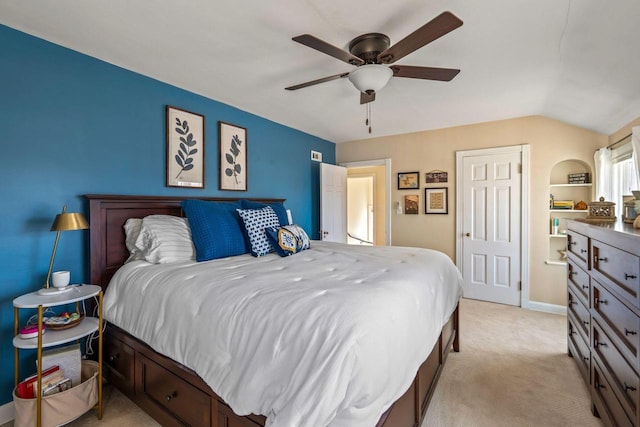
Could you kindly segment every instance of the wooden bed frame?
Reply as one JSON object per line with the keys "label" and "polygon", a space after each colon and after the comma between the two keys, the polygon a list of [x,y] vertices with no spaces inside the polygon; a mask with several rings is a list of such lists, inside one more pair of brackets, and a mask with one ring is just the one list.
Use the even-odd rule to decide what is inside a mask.
{"label": "wooden bed frame", "polygon": [[[105,375],[115,386],[155,419],[164,426],[257,427],[265,425],[265,417],[256,415],[238,416],[210,388],[196,373],[180,364],[156,352],[144,343],[122,330],[112,325],[108,325],[105,334]],[[184,216],[180,204],[185,197],[151,196],[85,195],[90,210],[90,283],[99,284],[105,291],[116,270],[122,265],[129,255],[125,243],[123,226],[128,218],[141,218],[153,214]],[[376,427],[420,427],[450,349],[459,352],[459,306],[455,311],[443,328],[438,341],[428,358],[422,364],[411,387],[381,418]],[[238,198],[215,198],[197,197],[202,200],[221,201],[236,201]],[[284,201],[281,199],[250,199],[263,202]]]}

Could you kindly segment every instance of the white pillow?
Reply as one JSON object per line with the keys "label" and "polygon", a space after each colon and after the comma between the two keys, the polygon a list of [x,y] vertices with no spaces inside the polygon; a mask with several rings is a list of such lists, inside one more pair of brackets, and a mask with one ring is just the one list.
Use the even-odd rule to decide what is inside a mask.
{"label": "white pillow", "polygon": [[142,248],[138,248],[135,244],[138,238],[142,224],[142,219],[136,218],[129,218],[124,225],[125,237],[125,242],[126,246],[129,251],[130,255],[128,259],[124,262],[126,263],[137,260],[144,260],[144,254]]}
{"label": "white pillow", "polygon": [[164,263],[195,259],[195,251],[191,237],[191,232],[187,219],[179,217],[167,215],[151,215],[143,218],[140,231],[134,246],[142,251],[145,260],[153,264]]}

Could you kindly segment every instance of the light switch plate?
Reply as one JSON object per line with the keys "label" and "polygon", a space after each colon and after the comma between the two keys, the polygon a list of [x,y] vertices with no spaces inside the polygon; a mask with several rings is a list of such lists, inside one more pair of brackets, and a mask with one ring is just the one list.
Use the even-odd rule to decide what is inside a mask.
{"label": "light switch plate", "polygon": [[315,151],[311,150],[311,160],[318,162],[322,162],[322,153],[320,152]]}

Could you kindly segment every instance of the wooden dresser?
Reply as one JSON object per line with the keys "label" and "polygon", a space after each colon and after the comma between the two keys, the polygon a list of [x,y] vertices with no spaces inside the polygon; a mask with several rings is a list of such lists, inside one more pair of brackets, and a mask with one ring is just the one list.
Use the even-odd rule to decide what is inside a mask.
{"label": "wooden dresser", "polygon": [[593,414],[599,416],[607,426],[638,426],[640,422],[640,231],[620,221],[614,224],[592,224],[576,221],[568,221],[567,246],[568,316],[568,352],[575,360],[591,394]]}

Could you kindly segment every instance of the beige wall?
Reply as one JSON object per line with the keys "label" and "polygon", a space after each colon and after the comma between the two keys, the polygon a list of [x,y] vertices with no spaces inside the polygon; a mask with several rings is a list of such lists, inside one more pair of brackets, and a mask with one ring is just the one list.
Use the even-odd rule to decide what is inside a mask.
{"label": "beige wall", "polygon": [[[576,159],[588,164],[593,173],[593,154],[596,149],[606,145],[609,140],[607,136],[540,116],[530,116],[521,118],[363,140],[337,144],[336,149],[337,163],[386,158],[391,158],[392,172],[392,206],[412,191],[398,191],[395,182],[398,172],[420,171],[420,215],[397,215],[392,208],[392,244],[397,245],[433,248],[442,251],[455,260],[455,155],[456,151],[526,144],[530,146],[531,181],[530,186],[530,301],[566,305],[566,278],[564,267],[545,265],[549,250],[549,179],[553,165],[567,159]],[[449,189],[449,215],[424,215],[424,173],[435,169],[449,172],[449,181],[446,185]]]}
{"label": "beige wall", "polygon": [[385,245],[386,237],[385,226],[386,220],[385,203],[386,205],[385,176],[385,166],[372,166],[370,167],[365,167],[349,168],[347,172],[349,176],[374,176],[374,245]]}

